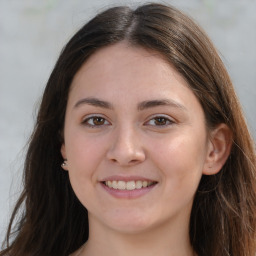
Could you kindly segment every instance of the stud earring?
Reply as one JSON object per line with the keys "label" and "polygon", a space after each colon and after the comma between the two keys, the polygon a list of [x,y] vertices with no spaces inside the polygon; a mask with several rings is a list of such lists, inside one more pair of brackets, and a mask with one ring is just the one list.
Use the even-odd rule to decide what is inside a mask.
{"label": "stud earring", "polygon": [[67,166],[67,159],[64,159],[63,163],[61,165],[62,169],[63,168]]}

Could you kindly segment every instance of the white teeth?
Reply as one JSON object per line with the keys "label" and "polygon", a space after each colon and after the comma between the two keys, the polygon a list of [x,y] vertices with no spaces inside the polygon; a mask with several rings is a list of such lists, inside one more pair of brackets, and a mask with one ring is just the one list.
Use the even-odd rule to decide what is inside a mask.
{"label": "white teeth", "polygon": [[118,181],[117,184],[117,188],[121,190],[125,190],[126,189],[126,185],[124,181]]}
{"label": "white teeth", "polygon": [[135,181],[128,181],[126,184],[126,189],[129,190],[134,190],[136,188],[135,183]]}
{"label": "white teeth", "polygon": [[142,188],[142,181],[136,181],[136,189],[138,189]]}
{"label": "white teeth", "polygon": [[149,186],[153,184],[153,182],[145,181],[139,181],[141,180],[135,181],[127,181],[129,182],[121,181],[117,181],[113,180],[115,181],[107,181],[103,183],[110,188],[121,190],[132,190],[144,188]]}
{"label": "white teeth", "polygon": [[[112,188],[117,189],[117,184],[118,186],[117,182],[118,181],[112,181]],[[111,181],[110,180],[110,182],[111,182]]]}
{"label": "white teeth", "polygon": [[143,187],[147,187],[147,181],[143,181],[142,184]]}

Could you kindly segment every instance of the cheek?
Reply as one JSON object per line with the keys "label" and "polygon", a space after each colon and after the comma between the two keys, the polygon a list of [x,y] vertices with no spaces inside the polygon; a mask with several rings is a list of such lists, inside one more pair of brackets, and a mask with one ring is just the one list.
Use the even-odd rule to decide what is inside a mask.
{"label": "cheek", "polygon": [[65,144],[66,148],[68,163],[68,169],[70,181],[73,189],[79,198],[84,197],[88,194],[88,191],[97,183],[97,177],[96,179],[98,165],[103,161],[104,149],[99,145],[95,139],[87,138],[84,136],[76,136],[75,135],[67,139]]}
{"label": "cheek", "polygon": [[100,139],[95,136],[89,136],[84,133],[83,130],[77,132],[73,130],[72,132],[67,133],[65,142],[68,162],[72,171],[88,172],[88,171],[93,169],[93,167],[101,161],[105,150],[105,145],[104,140]]}
{"label": "cheek", "polygon": [[166,179],[165,178],[166,182],[170,183],[170,188],[178,188],[183,186],[188,188],[190,187],[194,189],[197,187],[201,177],[205,159],[205,154],[206,150],[205,145],[205,140],[199,137],[195,136],[175,136],[169,140],[165,140],[156,144],[154,142],[154,152],[158,152],[154,159],[156,163]]}
{"label": "cheek", "polygon": [[86,209],[90,203],[90,199],[88,203],[88,198],[93,197],[93,193],[97,179],[96,178],[95,171],[97,168],[96,162],[97,164],[99,160],[98,152],[99,153],[96,149],[96,146],[92,145],[86,141],[82,139],[74,139],[71,144],[66,144],[69,146],[68,157],[68,162],[69,168],[68,170],[70,182],[74,192],[79,200]]}

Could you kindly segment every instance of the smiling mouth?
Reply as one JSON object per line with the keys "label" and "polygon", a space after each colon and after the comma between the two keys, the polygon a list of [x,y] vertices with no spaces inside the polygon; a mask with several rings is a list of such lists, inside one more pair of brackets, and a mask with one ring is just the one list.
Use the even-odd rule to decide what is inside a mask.
{"label": "smiling mouth", "polygon": [[119,181],[114,180],[112,181],[104,181],[103,184],[108,187],[117,190],[129,190],[129,191],[142,189],[145,188],[155,185],[158,182],[150,181],[143,181],[139,180],[135,181],[123,181],[119,180]]}

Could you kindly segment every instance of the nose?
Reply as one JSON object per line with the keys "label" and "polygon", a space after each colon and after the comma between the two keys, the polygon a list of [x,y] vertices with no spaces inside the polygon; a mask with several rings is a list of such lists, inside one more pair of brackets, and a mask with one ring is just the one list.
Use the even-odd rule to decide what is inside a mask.
{"label": "nose", "polygon": [[120,130],[113,134],[113,140],[108,150],[107,155],[108,160],[109,160],[122,166],[129,166],[134,165],[140,163],[144,161],[146,157],[144,150],[139,138],[138,134],[132,129],[127,128]]}

